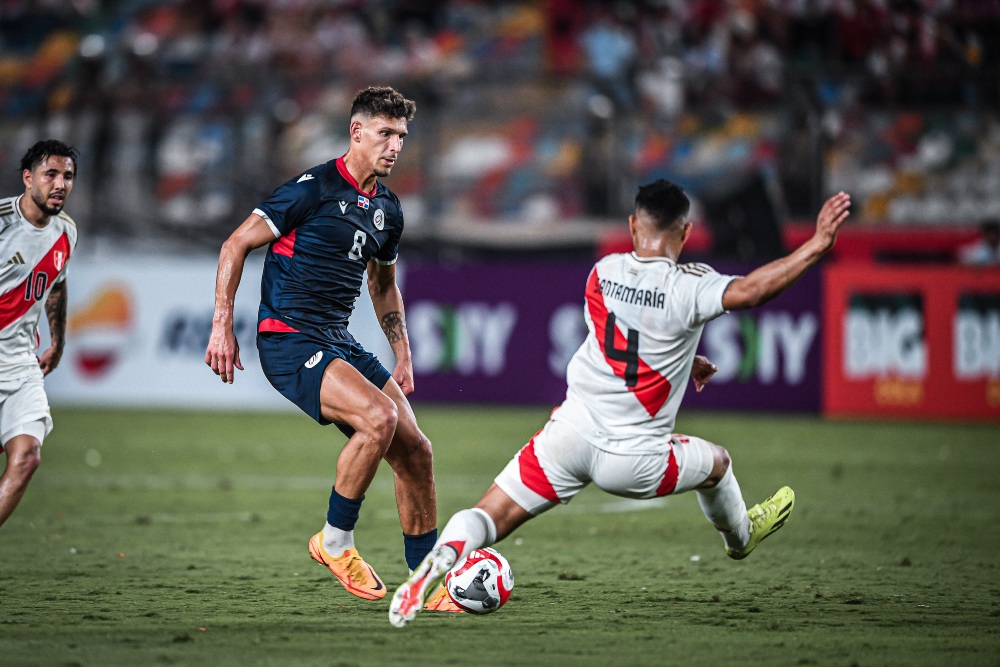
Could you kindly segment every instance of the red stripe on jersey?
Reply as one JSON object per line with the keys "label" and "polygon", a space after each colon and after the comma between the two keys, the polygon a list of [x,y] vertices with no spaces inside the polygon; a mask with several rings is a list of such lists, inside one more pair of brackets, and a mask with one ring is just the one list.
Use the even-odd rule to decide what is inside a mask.
{"label": "red stripe on jersey", "polygon": [[667,466],[660,484],[656,492],[656,496],[663,496],[671,494],[674,490],[678,480],[679,470],[673,448],[671,449]]}
{"label": "red stripe on jersey", "polygon": [[296,230],[294,228],[290,233],[277,239],[272,245],[272,251],[277,254],[289,257],[294,257],[294,247],[296,234]]}
{"label": "red stripe on jersey", "polygon": [[534,450],[534,436],[520,452],[518,458],[520,474],[521,479],[528,488],[549,501],[559,503],[559,498],[541,466]]}
{"label": "red stripe on jersey", "polygon": [[24,281],[0,296],[0,328],[6,327],[22,317],[38,300],[35,288],[39,286],[38,279],[40,275],[45,274],[43,294],[53,285],[61,270],[69,259],[71,252],[71,247],[67,235],[63,233],[32,270]]}
{"label": "red stripe on jersey", "polygon": [[344,156],[340,156],[335,163],[338,170],[342,177],[360,193],[370,198],[374,197],[377,189],[377,185],[369,192],[362,190],[354,177],[348,170],[344,161]]}
{"label": "red stripe on jersey", "polygon": [[[608,323],[609,311],[606,305],[595,266],[588,280],[586,295],[587,306],[594,325],[594,332],[605,359],[617,376],[625,380],[629,362],[622,358],[622,352],[628,348],[628,341],[616,325],[612,324],[614,331],[613,345],[618,353],[610,356],[605,344],[605,334]],[[639,357],[636,351],[637,369],[637,382],[628,388],[636,397],[651,417],[655,416],[667,400],[671,389],[668,379],[653,369]]]}
{"label": "red stripe on jersey", "polygon": [[300,331],[279,320],[272,318],[266,318],[258,324],[258,332],[294,333],[295,333]]}

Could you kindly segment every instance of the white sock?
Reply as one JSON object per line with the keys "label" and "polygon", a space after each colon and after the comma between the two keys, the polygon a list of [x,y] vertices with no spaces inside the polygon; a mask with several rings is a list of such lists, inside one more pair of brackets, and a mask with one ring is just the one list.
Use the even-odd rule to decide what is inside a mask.
{"label": "white sock", "polygon": [[708,489],[696,489],[699,503],[705,515],[721,533],[727,547],[738,549],[744,547],[749,541],[749,532],[750,524],[745,503],[731,465],[717,485]]}
{"label": "white sock", "polygon": [[496,540],[496,527],[495,523],[488,513],[478,507],[459,511],[453,515],[441,532],[440,536],[435,546],[446,544],[453,547],[458,553],[457,561],[476,549],[493,544]]}
{"label": "white sock", "polygon": [[353,530],[348,531],[335,527],[328,523],[326,523],[323,530],[323,547],[332,557],[340,557],[345,550],[354,547]]}

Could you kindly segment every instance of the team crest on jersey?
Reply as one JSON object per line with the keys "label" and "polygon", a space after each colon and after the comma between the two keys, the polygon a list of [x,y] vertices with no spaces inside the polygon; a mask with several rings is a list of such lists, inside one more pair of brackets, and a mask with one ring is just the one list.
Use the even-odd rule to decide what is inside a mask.
{"label": "team crest on jersey", "polygon": [[323,351],[319,351],[316,353],[305,362],[304,366],[311,369],[317,365],[321,361],[323,357]]}
{"label": "team crest on jersey", "polygon": [[57,272],[62,270],[65,262],[65,251],[56,251],[53,252],[54,265]]}
{"label": "team crest on jersey", "polygon": [[373,222],[376,229],[381,231],[384,226],[384,220],[385,216],[382,209],[377,209],[374,214]]}
{"label": "team crest on jersey", "polygon": [[362,195],[358,195],[358,206],[368,211],[370,204],[370,202],[368,198]]}

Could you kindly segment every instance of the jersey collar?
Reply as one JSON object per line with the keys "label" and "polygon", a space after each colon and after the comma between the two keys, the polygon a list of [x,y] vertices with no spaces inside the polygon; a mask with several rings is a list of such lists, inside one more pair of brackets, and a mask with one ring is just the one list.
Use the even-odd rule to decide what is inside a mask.
{"label": "jersey collar", "polygon": [[346,156],[340,156],[335,163],[337,168],[342,177],[360,193],[368,197],[374,197],[376,193],[378,184],[377,181],[370,192],[362,190],[356,180],[351,174],[347,168],[343,158]]}
{"label": "jersey collar", "polygon": [[650,263],[665,262],[669,264],[676,264],[677,262],[670,258],[665,256],[647,257],[640,257],[633,251],[629,253],[629,254],[633,260],[641,263]]}

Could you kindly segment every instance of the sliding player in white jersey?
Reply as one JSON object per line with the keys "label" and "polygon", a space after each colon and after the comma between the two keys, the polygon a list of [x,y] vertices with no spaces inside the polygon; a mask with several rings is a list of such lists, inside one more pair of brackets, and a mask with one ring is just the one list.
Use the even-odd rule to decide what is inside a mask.
{"label": "sliding player in white jersey", "polygon": [[473,550],[502,540],[521,524],[560,503],[565,504],[590,482],[613,495],[644,499],[695,490],[702,510],[722,535],[727,553],[733,559],[746,558],[762,540],[786,523],[794,503],[794,493],[786,486],[748,512],[725,449],[700,438],[672,433],[689,374],[700,392],[717,368],[695,352],[705,323],[729,311],[757,306],[777,296],[828,251],[849,212],[850,197],[842,192],[829,199],[818,215],[815,236],[789,255],[759,268],[744,277],[720,275],[706,265],[676,263],[691,230],[688,198],[681,188],[662,179],[640,188],[629,223],[635,251],[607,256],[596,263],[587,282],[585,314],[589,334],[567,367],[568,397],[498,476],[475,508],[459,511],[448,521],[433,550],[394,595],[389,614],[391,623],[400,628],[412,621],[425,599],[458,560]]}
{"label": "sliding player in white jersey", "polygon": [[[77,242],[76,226],[62,208],[73,187],[77,155],[75,149],[55,140],[39,141],[27,151],[21,161],[25,194],[0,200],[0,448],[7,453],[6,467],[0,479],[0,526],[4,523],[19,503],[39,462],[42,441],[53,427],[42,378],[56,368],[63,352],[67,305],[66,266]],[[38,323],[43,310],[48,318],[51,346],[37,358],[36,351],[39,345]]]}

